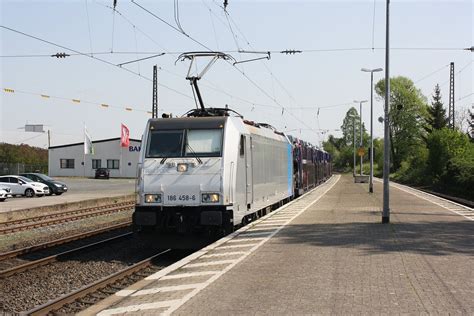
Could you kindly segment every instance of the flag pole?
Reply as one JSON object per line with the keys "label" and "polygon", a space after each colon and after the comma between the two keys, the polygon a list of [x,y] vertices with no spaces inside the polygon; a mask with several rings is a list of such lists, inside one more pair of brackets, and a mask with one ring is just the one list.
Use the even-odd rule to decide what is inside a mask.
{"label": "flag pole", "polygon": [[85,173],[86,158],[85,160],[86,156],[86,141],[87,143],[86,129],[85,122],[84,124],[84,138],[83,155],[83,174],[84,178],[86,176],[85,174],[86,172]]}

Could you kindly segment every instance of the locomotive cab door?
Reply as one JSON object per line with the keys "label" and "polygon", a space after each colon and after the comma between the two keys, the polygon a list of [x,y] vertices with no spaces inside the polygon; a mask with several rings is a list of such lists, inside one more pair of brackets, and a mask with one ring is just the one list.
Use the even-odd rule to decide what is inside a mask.
{"label": "locomotive cab door", "polygon": [[247,135],[245,135],[245,149],[246,171],[246,193],[247,209],[250,209],[253,202],[253,181],[252,166],[253,168],[252,159],[252,137]]}

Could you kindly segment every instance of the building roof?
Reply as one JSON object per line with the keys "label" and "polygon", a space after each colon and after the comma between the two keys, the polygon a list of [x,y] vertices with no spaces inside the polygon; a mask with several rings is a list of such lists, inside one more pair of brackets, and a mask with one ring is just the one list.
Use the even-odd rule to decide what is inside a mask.
{"label": "building roof", "polygon": [[[55,149],[60,148],[77,146],[82,145],[83,147],[84,143],[85,142],[82,142],[78,143],[68,144],[56,146],[51,146],[47,149]],[[120,137],[115,137],[117,138],[111,138],[107,139],[99,140],[92,141],[93,144],[106,142],[110,142],[120,140]],[[130,142],[131,141],[142,143],[140,139],[134,139],[130,138]]]}

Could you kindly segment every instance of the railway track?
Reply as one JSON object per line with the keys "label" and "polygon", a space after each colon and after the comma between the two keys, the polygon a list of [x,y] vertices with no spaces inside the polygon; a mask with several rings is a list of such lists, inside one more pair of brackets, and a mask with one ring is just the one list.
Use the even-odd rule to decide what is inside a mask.
{"label": "railway track", "polygon": [[[120,231],[112,233],[121,234],[110,238],[110,234],[94,236],[81,241],[80,237],[94,232],[67,237],[80,239],[71,244],[49,247],[47,243],[2,254],[0,261],[0,282],[4,297],[0,301],[0,314],[24,314],[37,309],[40,311],[31,314],[47,314],[46,309],[56,310],[65,304],[69,305],[59,314],[72,314],[84,309],[98,301],[175,262],[183,257],[183,253],[174,251],[166,255],[170,250],[165,250],[155,243],[147,240],[137,243],[131,232],[124,233]],[[63,243],[65,239],[51,243]],[[114,228],[119,228],[125,224],[121,224]],[[105,240],[97,241],[98,237]]]}
{"label": "railway track", "polygon": [[[66,314],[77,312],[86,308],[86,307],[94,304],[106,297],[126,287],[128,284],[133,283],[161,269],[162,268],[154,265],[154,261],[172,250],[168,249],[156,254],[133,265],[95,282],[87,285],[77,290],[25,312],[26,315],[45,315],[56,312],[63,309]],[[73,306],[66,306],[69,304],[73,304]],[[147,272],[143,273],[144,270],[148,270]]]}
{"label": "railway track", "polygon": [[98,235],[130,226],[132,222],[130,220],[122,223],[117,224],[96,230],[80,233],[70,236],[45,242],[43,243],[6,252],[0,254],[0,267],[2,262],[10,258],[14,258],[19,256],[28,254],[38,250],[53,248],[51,247],[57,246],[75,241],[81,240]]}
{"label": "railway track", "polygon": [[122,211],[129,210],[134,206],[134,201],[124,202],[111,205],[107,205],[76,210],[33,217],[24,219],[5,222],[0,224],[0,234],[4,234],[11,233],[34,228],[49,226],[61,223],[79,220],[83,219]]}
{"label": "railway track", "polygon": [[[19,258],[19,253],[31,252],[28,247],[17,251],[13,251],[8,253],[2,254],[2,258],[0,262],[0,279],[41,266],[54,262],[71,255],[102,245],[132,236],[132,232],[122,234],[85,245],[62,251],[52,255],[44,256],[40,256],[40,258],[35,258],[31,260]],[[83,238],[87,237],[90,233],[82,234]],[[42,245],[30,247],[31,249]],[[58,241],[53,241],[52,244]],[[80,239],[80,236],[76,237]]]}

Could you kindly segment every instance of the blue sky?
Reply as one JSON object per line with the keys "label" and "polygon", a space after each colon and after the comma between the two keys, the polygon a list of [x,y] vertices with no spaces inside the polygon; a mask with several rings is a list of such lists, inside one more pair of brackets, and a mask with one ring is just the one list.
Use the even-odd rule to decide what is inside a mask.
{"label": "blue sky", "polygon": [[[140,138],[151,108],[152,83],[143,77],[152,78],[152,65],[159,65],[159,110],[179,116],[195,106],[189,84],[185,79],[188,63],[176,61],[179,52],[205,49],[129,1],[118,0],[115,14],[111,8],[113,0],[55,1],[1,1],[1,25],[56,43],[83,53],[102,52],[93,56],[115,64],[149,56],[153,53],[166,52],[164,56],[122,66],[138,74],[83,56],[72,56],[62,59],[47,57],[7,57],[22,55],[49,55],[69,51],[1,28],[1,87],[14,89],[15,93],[1,93],[1,141],[47,146],[46,135],[27,133],[19,129],[27,123],[45,124],[52,134],[52,145],[82,141],[84,123],[93,139],[119,137],[120,122],[129,126],[132,138]],[[301,54],[289,55],[273,53],[270,60],[250,62],[235,67],[219,60],[200,82],[204,101],[213,106],[228,105],[251,120],[270,123],[281,130],[292,130],[293,134],[317,144],[328,135],[318,132],[321,128],[337,135],[344,116],[353,100],[370,99],[370,76],[360,71],[362,67],[384,67],[385,19],[385,1],[228,1],[229,23],[224,13],[221,0],[178,1],[180,21],[183,31],[213,50],[229,51],[238,60],[260,57],[252,54],[238,54],[237,50],[279,51],[288,49],[303,50]],[[461,49],[473,46],[473,1],[403,1],[391,0],[391,76],[408,76],[429,98],[436,83],[440,83],[446,106],[448,93],[449,63],[456,62],[456,107],[462,112],[473,104],[473,54]],[[174,26],[174,1],[153,1],[135,0],[139,4]],[[382,102],[376,99],[374,106],[375,117],[382,115]],[[369,126],[369,105],[365,104],[362,120]],[[375,136],[382,136],[382,125],[374,123]],[[374,80],[382,78],[384,73],[377,73]],[[45,99],[41,94],[52,96]],[[108,104],[107,109],[99,104]]]}

